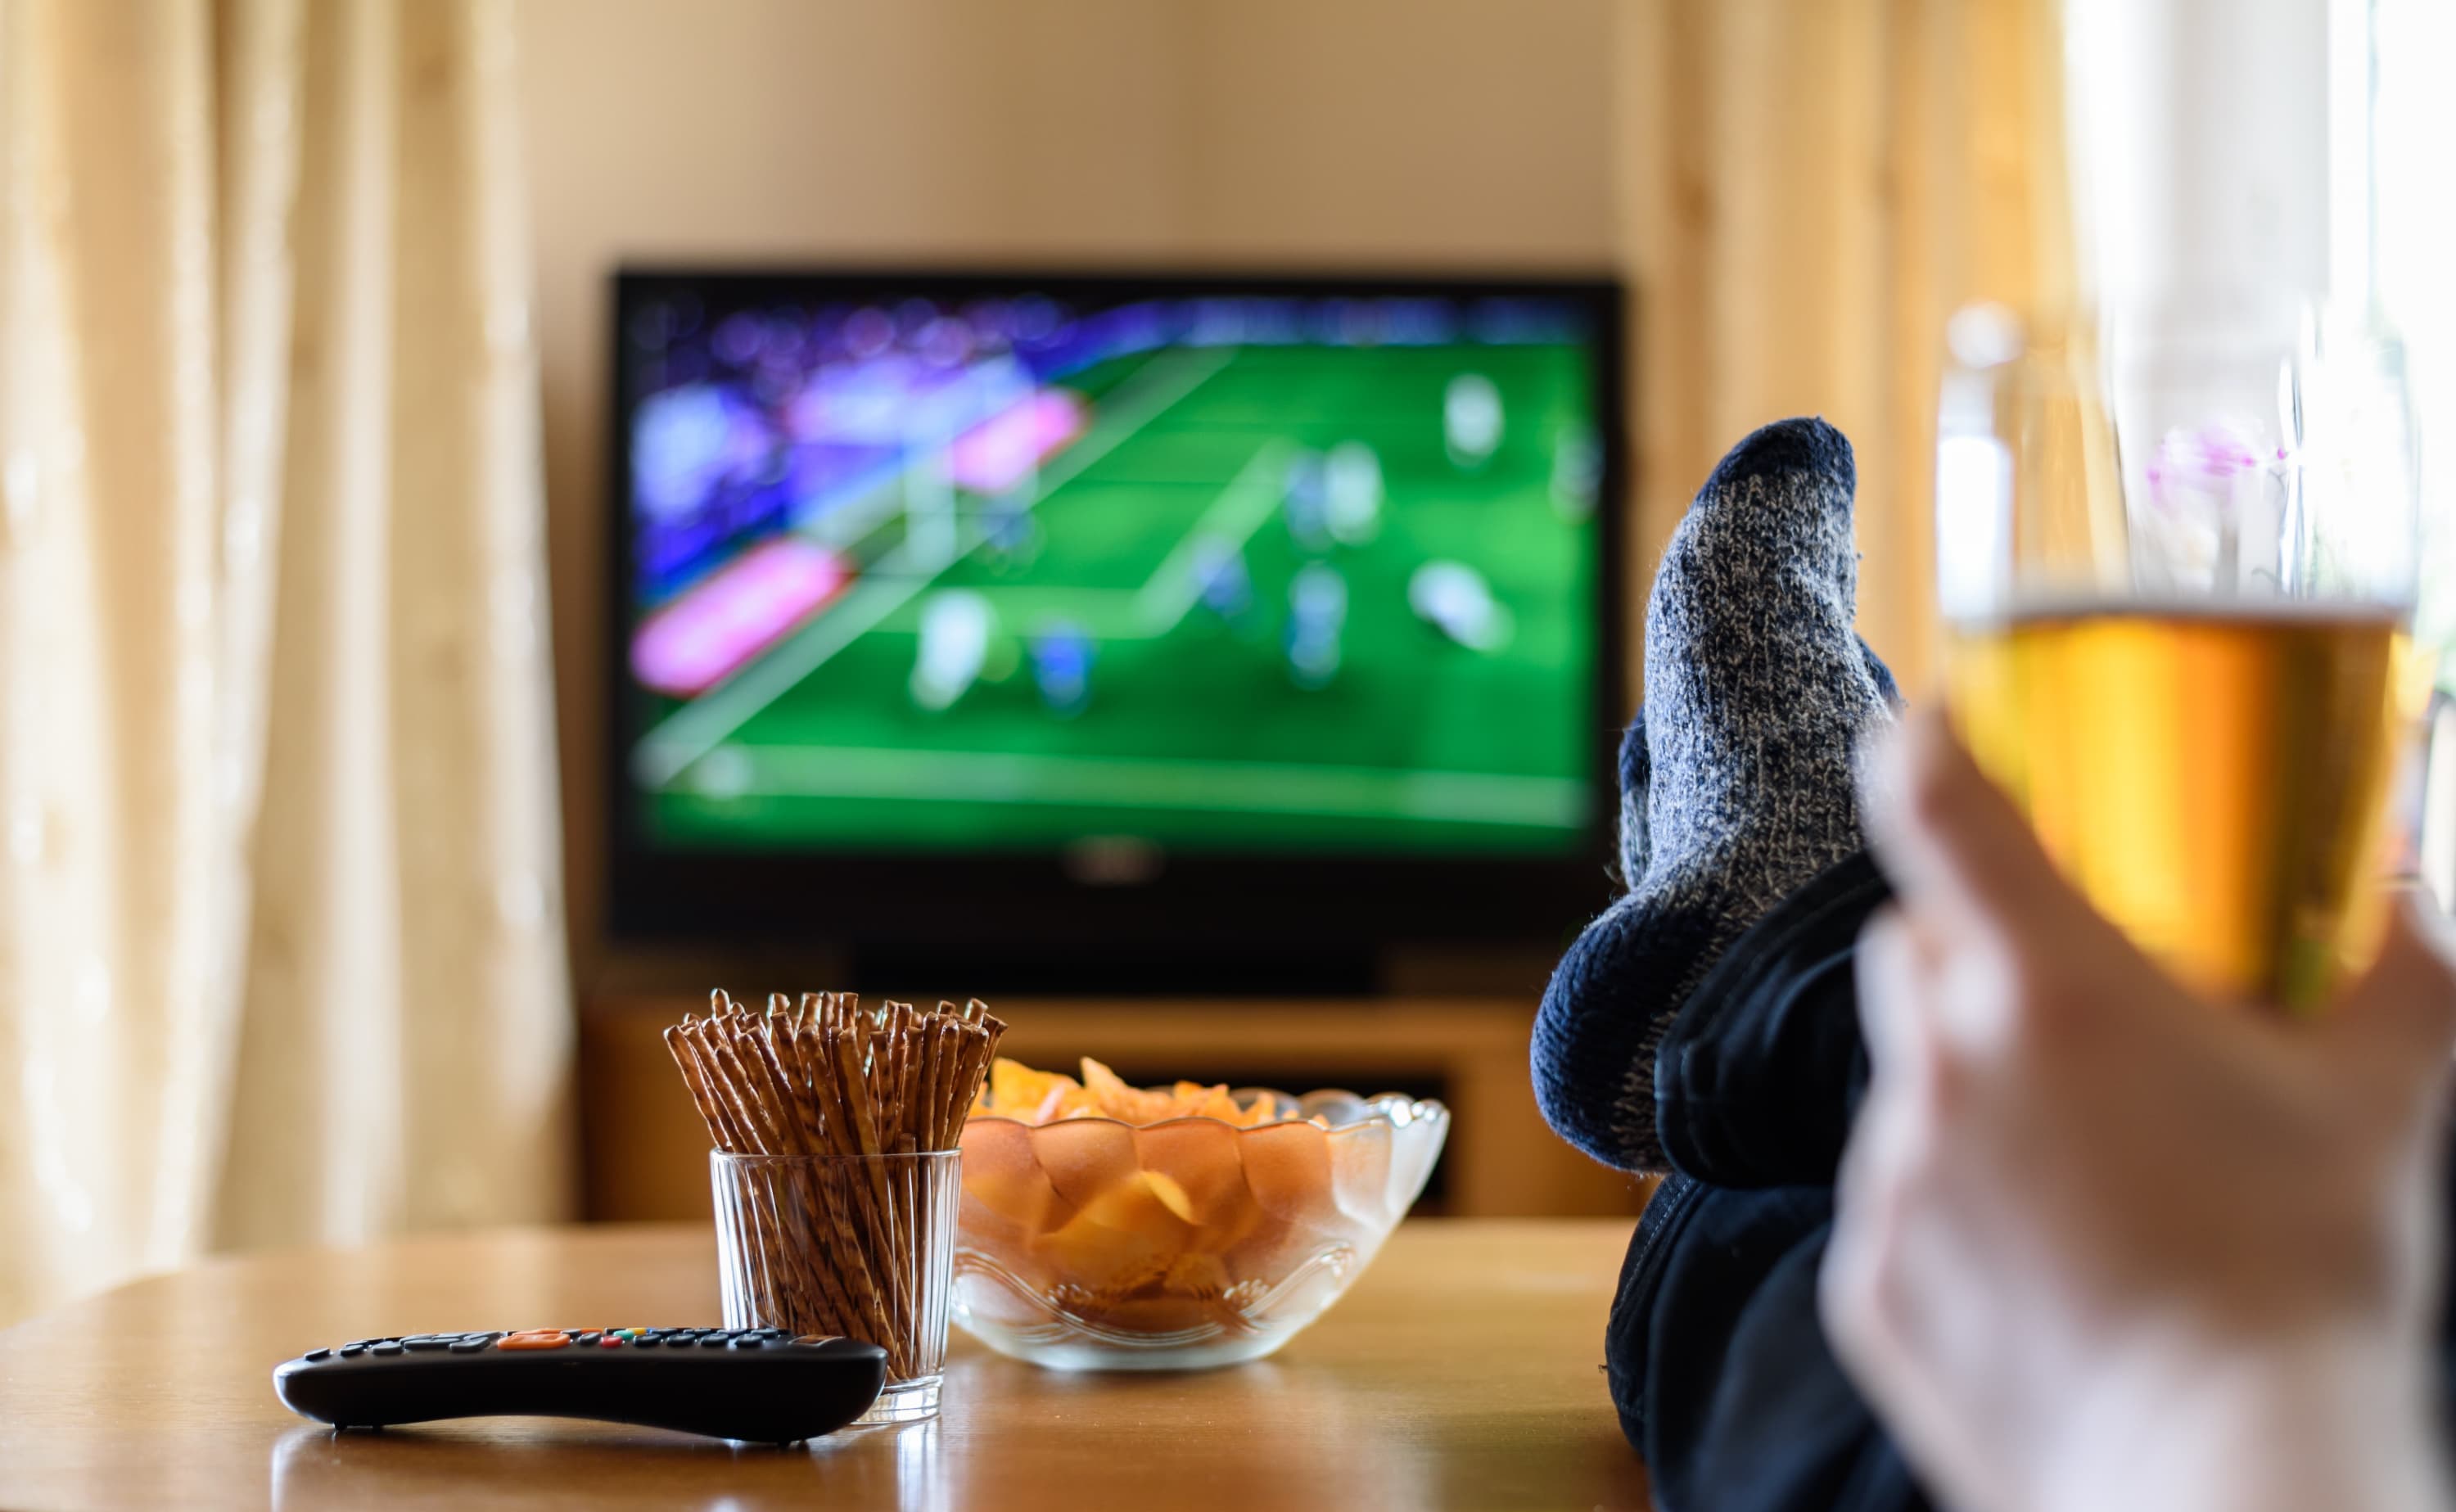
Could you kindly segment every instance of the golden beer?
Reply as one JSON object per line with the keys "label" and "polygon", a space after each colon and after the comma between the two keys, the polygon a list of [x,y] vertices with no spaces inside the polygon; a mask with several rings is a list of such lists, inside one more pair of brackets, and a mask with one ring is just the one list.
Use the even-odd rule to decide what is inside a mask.
{"label": "golden beer", "polygon": [[2018,610],[1995,624],[1957,626],[1948,645],[1947,671],[1960,732],[1982,766],[2025,809],[2050,854],[2094,903],[2181,980],[2212,995],[2308,1011],[2323,1004],[2346,968],[2368,959],[2381,919],[2381,831],[2403,725],[2398,686],[2405,661],[2401,614],[2352,603],[2066,605]]}

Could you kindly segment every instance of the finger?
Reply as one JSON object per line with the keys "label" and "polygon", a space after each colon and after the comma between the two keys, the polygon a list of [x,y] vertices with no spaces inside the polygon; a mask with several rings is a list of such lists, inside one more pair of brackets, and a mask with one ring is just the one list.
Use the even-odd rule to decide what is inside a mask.
{"label": "finger", "polygon": [[1839,1173],[1833,1227],[1816,1277],[1819,1323],[1838,1364],[1885,1418],[1915,1461],[1952,1484],[1980,1487],[1990,1483],[1984,1466],[1967,1454],[1953,1429],[1969,1416],[1938,1395],[1942,1374],[1918,1325],[1917,1265],[1908,1229],[1914,1168],[1903,1163],[1892,1126],[1905,1123],[1909,1109],[1879,1093],[1854,1127]]}
{"label": "finger", "polygon": [[1934,971],[1934,959],[1912,922],[1896,905],[1888,905],[1872,915],[1862,930],[1853,964],[1858,1010],[1872,1067],[1879,1075],[1914,1066],[1928,1058],[1933,1032],[1927,1008],[1929,981]]}
{"label": "finger", "polygon": [[1904,1182],[1915,1161],[1915,1109],[1893,1069],[1880,1069],[1854,1117],[1835,1174],[1833,1228],[1819,1268],[1818,1307],[1827,1332],[1845,1362],[1873,1368],[1891,1352],[1899,1320],[1886,1306],[1886,1279],[1897,1272]]}
{"label": "finger", "polygon": [[1855,1135],[1846,1151],[1836,1186],[1834,1221],[1817,1277],[1817,1304],[1822,1326],[1839,1359],[1857,1376],[1877,1369],[1892,1352],[1892,1322],[1884,1306],[1884,1280],[1894,1260],[1895,1236],[1900,1230],[1897,1191],[1883,1180],[1884,1173],[1870,1167],[1863,1141]]}
{"label": "finger", "polygon": [[2416,898],[2401,897],[2394,905],[2378,959],[2343,1000],[2322,1032],[2337,1053],[2365,1066],[2384,1083],[2386,1096],[2406,1107],[2411,1097],[2432,1095],[2447,1080],[2456,1050],[2456,963],[2452,965],[2442,925],[2422,915]]}
{"label": "finger", "polygon": [[1863,930],[1855,963],[1862,1027],[1870,1060],[1869,1083],[1854,1115],[1844,1171],[1854,1161],[1895,1177],[1923,1165],[1934,1151],[1934,1131],[1966,1100],[1966,1072],[1945,1032],[1946,1006],[1939,989],[1943,963],[1934,943],[1923,938],[1914,922],[1891,908],[1879,911]]}
{"label": "finger", "polygon": [[2018,811],[1971,758],[1941,712],[1931,709],[1913,716],[1870,754],[1866,812],[1870,838],[1882,868],[1909,910],[1946,933],[1975,930],[1999,938],[2063,925],[2089,911],[2057,873]]}

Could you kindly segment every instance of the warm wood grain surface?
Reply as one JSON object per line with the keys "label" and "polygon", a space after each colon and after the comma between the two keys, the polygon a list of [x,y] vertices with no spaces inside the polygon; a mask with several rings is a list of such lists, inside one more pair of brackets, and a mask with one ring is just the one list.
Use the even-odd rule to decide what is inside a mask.
{"label": "warm wood grain surface", "polygon": [[922,1427],[849,1432],[803,1450],[748,1449],[645,1430],[542,1420],[493,1420],[338,1436],[287,1413],[271,1392],[269,1369],[283,1358],[357,1336],[527,1325],[715,1323],[719,1314],[709,1235],[692,1226],[512,1231],[227,1259],[121,1288],[0,1333],[0,1507],[726,1507],[1110,1509],[1645,1508],[1645,1478],[1617,1430],[1599,1367],[1604,1318],[1630,1225],[1626,1220],[1450,1221],[1406,1224],[1345,1299],[1271,1361],[1186,1376],[1059,1376],[999,1358],[957,1337],[941,1420]]}

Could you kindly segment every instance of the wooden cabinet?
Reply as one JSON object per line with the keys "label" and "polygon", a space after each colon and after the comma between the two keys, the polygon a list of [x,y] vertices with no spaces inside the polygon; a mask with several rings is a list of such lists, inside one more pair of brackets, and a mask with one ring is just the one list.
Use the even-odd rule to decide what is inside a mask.
{"label": "wooden cabinet", "polygon": [[[1012,1027],[1002,1052],[1041,1068],[1072,1070],[1076,1057],[1093,1054],[1134,1080],[1224,1079],[1299,1091],[1328,1084],[1364,1093],[1396,1090],[1439,1095],[1452,1110],[1454,1126],[1425,1211],[1462,1216],[1622,1216],[1639,1212],[1651,1184],[1596,1164],[1560,1141],[1544,1123],[1534,1100],[1526,1064],[1531,1007],[1507,998],[1414,998],[1308,1000],[1076,1000],[1007,998],[993,1006]],[[586,1216],[600,1221],[703,1217],[710,1212],[706,1136],[660,1038],[663,1029],[701,1004],[694,998],[644,993],[595,999],[583,1016],[582,1052]]]}

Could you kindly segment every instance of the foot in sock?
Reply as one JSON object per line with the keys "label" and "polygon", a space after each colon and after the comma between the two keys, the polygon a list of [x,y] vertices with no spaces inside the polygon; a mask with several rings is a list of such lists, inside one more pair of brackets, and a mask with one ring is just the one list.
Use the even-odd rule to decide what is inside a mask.
{"label": "foot in sock", "polygon": [[1554,973],[1536,1024],[1531,1059],[1540,1104],[1556,1131],[1602,1162],[1634,1171],[1667,1166],[1654,1128],[1654,1052],[1671,1017],[1728,946],[1786,895],[1861,847],[1853,777],[1855,750],[1866,732],[1889,720],[1897,696],[1890,674],[1854,633],[1853,461],[1848,440],[1819,419],[1769,424],[1741,441],[1717,467],[1673,534],[1649,593],[1645,640],[1645,704],[1623,743],[1621,849],[1626,894],[1584,931]]}

